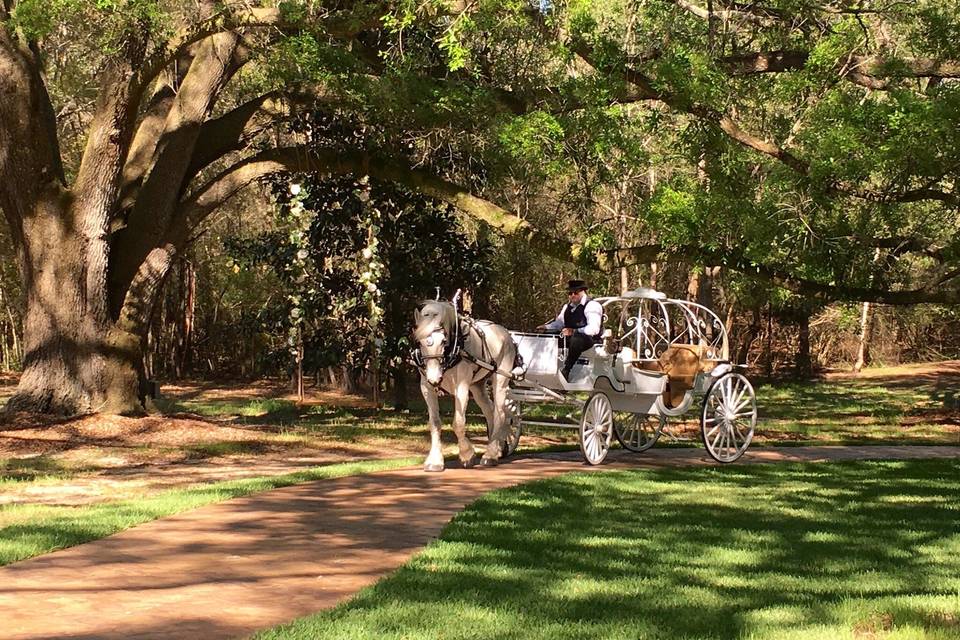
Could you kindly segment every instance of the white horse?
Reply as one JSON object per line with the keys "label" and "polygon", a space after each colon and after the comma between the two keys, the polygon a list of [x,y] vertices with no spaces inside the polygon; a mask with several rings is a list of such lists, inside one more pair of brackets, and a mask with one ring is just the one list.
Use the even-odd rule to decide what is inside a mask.
{"label": "white horse", "polygon": [[[475,321],[459,316],[451,303],[442,301],[427,301],[415,313],[415,328],[413,336],[419,350],[413,355],[421,374],[421,390],[429,411],[431,449],[424,463],[424,471],[443,471],[444,465],[440,437],[441,426],[437,390],[442,389],[454,397],[453,428],[458,440],[459,458],[464,467],[472,467],[475,462],[475,449],[466,434],[466,409],[471,393],[487,421],[490,440],[480,463],[485,466],[495,465],[500,457],[508,435],[506,408],[507,393],[516,354],[516,347],[508,331],[502,326],[486,321]],[[489,378],[492,388],[492,402],[485,389],[485,383]]]}

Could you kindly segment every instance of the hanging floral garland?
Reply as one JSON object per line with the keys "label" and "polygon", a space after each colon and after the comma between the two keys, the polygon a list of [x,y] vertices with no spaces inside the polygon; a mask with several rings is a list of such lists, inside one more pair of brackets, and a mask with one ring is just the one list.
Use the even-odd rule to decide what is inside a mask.
{"label": "hanging floral garland", "polygon": [[378,236],[381,223],[381,212],[371,201],[371,188],[369,176],[364,176],[357,181],[358,185],[356,195],[363,205],[366,215],[367,243],[361,252],[363,270],[360,274],[360,280],[364,287],[364,299],[368,309],[368,337],[371,350],[371,361],[374,371],[379,371],[381,349],[384,344],[381,325],[384,314],[382,302],[382,293],[379,287],[380,280],[384,275],[384,264],[380,259],[378,250],[379,246]]}
{"label": "hanging floral garland", "polygon": [[[289,202],[288,219],[290,226],[288,238],[291,246],[294,250],[293,258],[286,268],[297,285],[303,285],[308,281],[309,239],[309,231],[312,221],[312,216],[303,206],[308,194],[299,182],[291,182],[289,189],[291,197]],[[298,368],[303,364],[303,325],[305,317],[301,292],[299,288],[295,288],[288,294],[289,310],[288,348]]]}

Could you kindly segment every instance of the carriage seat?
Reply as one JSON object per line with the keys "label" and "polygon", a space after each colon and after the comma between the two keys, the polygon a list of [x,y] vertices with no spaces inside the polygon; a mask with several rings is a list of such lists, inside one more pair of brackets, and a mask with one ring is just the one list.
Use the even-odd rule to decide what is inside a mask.
{"label": "carriage seat", "polygon": [[668,378],[663,400],[668,407],[675,407],[682,402],[686,391],[693,388],[698,373],[707,373],[716,366],[717,362],[706,358],[708,349],[707,345],[673,344],[655,361],[634,361],[632,366],[648,371],[665,373]]}

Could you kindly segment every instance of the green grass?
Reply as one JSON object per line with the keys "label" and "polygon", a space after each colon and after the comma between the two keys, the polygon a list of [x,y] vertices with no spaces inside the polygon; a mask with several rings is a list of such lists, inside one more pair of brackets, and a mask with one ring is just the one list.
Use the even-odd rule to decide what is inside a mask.
{"label": "green grass", "polygon": [[[943,414],[960,408],[952,378],[934,379],[929,376],[911,379],[906,376],[890,379],[842,379],[794,383],[786,382],[756,386],[759,414],[756,443],[766,445],[828,444],[960,444],[960,429],[956,417]],[[277,426],[286,434],[302,436],[318,441],[360,443],[373,440],[420,443],[427,437],[426,410],[422,400],[412,399],[408,413],[367,408],[316,406],[300,408],[290,401],[278,399],[208,400],[201,396],[169,404],[167,408],[232,419],[238,423],[269,424]],[[680,424],[671,420],[679,440],[664,438],[659,446],[692,446],[698,442],[695,421]],[[571,413],[577,420],[580,414],[576,408],[548,405],[525,406],[527,417],[553,419]],[[576,445],[575,430],[538,427],[529,428],[531,433]],[[472,433],[483,432],[482,417],[472,403],[467,414]],[[450,398],[441,398],[441,409],[445,425],[453,412]],[[530,452],[529,442],[521,442],[522,450]],[[693,410],[687,415],[695,419],[697,411]]]}
{"label": "green grass", "polygon": [[47,455],[35,455],[26,457],[0,459],[0,491],[6,486],[16,486],[25,483],[41,483],[45,484],[70,478],[85,469],[81,466],[66,464]]}
{"label": "green grass", "polygon": [[444,638],[604,639],[731,638],[830,640],[839,638],[960,639],[960,462],[933,460],[680,469],[571,475],[488,494],[454,519],[439,539],[394,574],[335,609],[262,633],[258,638],[393,639]]}
{"label": "green grass", "polygon": [[944,416],[944,412],[957,410],[952,395],[943,385],[923,380],[882,381],[865,379],[825,381],[802,383],[782,383],[757,387],[757,393],[760,422],[758,432],[772,444],[960,444],[960,430],[955,417]]}
{"label": "green grass", "polygon": [[0,506],[0,566],[104,537],[139,524],[213,503],[302,482],[334,478],[407,466],[418,461],[413,458],[400,459],[353,462],[311,468],[291,474],[238,480],[167,491],[150,496],[86,506],[73,507],[17,504]]}

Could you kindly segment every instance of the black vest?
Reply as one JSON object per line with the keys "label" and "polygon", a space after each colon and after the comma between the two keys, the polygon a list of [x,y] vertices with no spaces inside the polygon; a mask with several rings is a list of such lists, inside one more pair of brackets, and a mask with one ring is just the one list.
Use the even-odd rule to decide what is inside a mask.
{"label": "black vest", "polygon": [[579,304],[572,308],[568,303],[564,312],[564,328],[579,329],[585,327],[587,324],[585,313],[585,308],[586,304]]}

